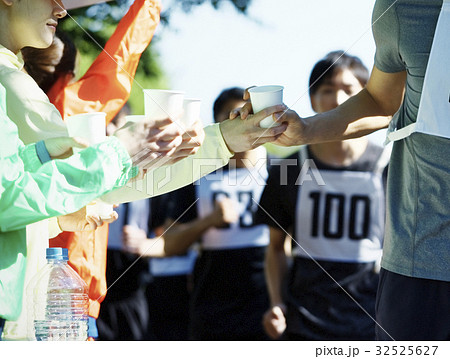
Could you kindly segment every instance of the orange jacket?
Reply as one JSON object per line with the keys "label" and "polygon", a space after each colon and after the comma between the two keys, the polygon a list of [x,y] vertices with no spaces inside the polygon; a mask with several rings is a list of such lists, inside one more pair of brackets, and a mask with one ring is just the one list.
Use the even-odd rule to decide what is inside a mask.
{"label": "orange jacket", "polygon": [[[136,0],[127,13],[120,21],[116,30],[106,44],[103,50],[83,77],[77,82],[69,83],[72,78],[70,75],[59,79],[47,94],[50,100],[58,109],[64,118],[74,114],[99,111],[107,113],[107,123],[113,119],[127,101],[129,97],[135,73],[142,53],[149,45],[160,19],[161,6],[159,0]],[[108,225],[106,224],[94,231],[73,233],[69,232],[64,232],[50,241],[50,247],[64,247],[69,249],[69,262],[85,281],[89,289],[90,304],[89,313],[94,319],[98,317],[101,302],[106,294],[106,256],[108,233]]]}

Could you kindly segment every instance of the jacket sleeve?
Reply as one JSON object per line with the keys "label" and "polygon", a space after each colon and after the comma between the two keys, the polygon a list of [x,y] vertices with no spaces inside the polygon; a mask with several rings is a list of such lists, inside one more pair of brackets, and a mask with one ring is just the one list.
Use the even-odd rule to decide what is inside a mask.
{"label": "jacket sleeve", "polygon": [[[41,166],[33,145],[24,147],[17,135],[17,129],[1,110],[0,117],[0,123],[2,130],[0,138],[0,231],[10,231],[22,228],[29,224],[43,219],[74,212],[78,210],[96,198],[115,188],[124,185],[132,175],[131,160],[125,149],[116,138],[110,138],[104,142],[81,151],[66,159],[49,161]],[[26,171],[25,168],[33,171]]]}
{"label": "jacket sleeve", "polygon": [[71,84],[67,84],[67,79],[60,79],[48,93],[50,100],[58,109],[64,118],[75,114],[96,111],[107,112],[107,124],[113,119],[127,101],[129,97],[133,81],[141,55],[148,46],[159,23],[161,6],[159,0],[136,0],[119,23],[115,32],[106,44],[104,49],[81,79]]}
{"label": "jacket sleeve", "polygon": [[233,155],[229,150],[221,134],[219,124],[215,124],[205,127],[205,140],[197,153],[182,160],[172,165],[159,167],[151,171],[147,172],[146,176],[141,180],[136,180],[117,190],[112,191],[101,198],[104,201],[111,204],[116,204],[148,198],[170,192],[194,182],[204,176],[227,164]]}

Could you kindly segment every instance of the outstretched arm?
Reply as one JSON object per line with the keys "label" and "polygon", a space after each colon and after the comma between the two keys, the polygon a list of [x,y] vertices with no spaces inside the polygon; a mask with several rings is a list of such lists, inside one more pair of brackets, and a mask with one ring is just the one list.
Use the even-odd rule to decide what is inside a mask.
{"label": "outstretched arm", "polygon": [[[8,136],[10,141],[4,141],[9,150],[2,149],[0,156],[0,231],[9,231],[22,228],[31,223],[47,218],[75,212],[100,195],[118,186],[125,184],[129,178],[132,162],[124,147],[115,139],[110,139],[106,142],[84,150],[78,154],[67,159],[50,161],[41,165],[32,144],[17,151],[16,143],[12,143],[13,137]],[[11,150],[16,147],[15,153]]]}
{"label": "outstretched arm", "polygon": [[[274,114],[278,121],[287,123],[288,127],[274,143],[283,146],[291,146],[336,141],[360,137],[381,129],[388,126],[392,116],[399,108],[403,100],[406,77],[406,72],[389,73],[383,72],[374,67],[367,85],[362,91],[334,109],[308,118],[302,118],[294,111],[285,108],[285,112]],[[230,117],[234,118],[239,115],[245,120],[252,112],[251,103],[247,103],[243,108],[231,111]],[[250,94],[246,91],[243,99],[248,99]]]}
{"label": "outstretched arm", "polygon": [[194,182],[200,178],[227,164],[229,160],[234,154],[233,152],[241,152],[255,148],[264,143],[275,141],[288,126],[282,125],[268,129],[259,128],[259,122],[268,116],[277,112],[283,111],[284,106],[278,105],[264,110],[244,120],[240,118],[231,120],[227,120],[219,124],[210,125],[204,128],[205,136],[204,141],[196,153],[174,164],[157,168],[147,172],[145,178],[139,180],[120,189],[107,194],[101,199],[110,204],[129,202],[170,192]]}
{"label": "outstretched arm", "polygon": [[[47,218],[75,212],[94,199],[115,188],[122,186],[137,173],[131,166],[146,167],[147,159],[140,160],[139,153],[146,152],[152,154],[162,150],[161,156],[169,155],[182,140],[177,128],[168,120],[132,124],[122,129],[120,134],[110,137],[103,142],[87,148],[66,159],[50,160],[50,156],[58,155],[66,152],[66,148],[60,145],[61,139],[50,139],[45,142],[51,145],[46,149],[51,149],[44,160],[40,157],[35,145],[24,146],[18,137],[17,128],[1,109],[0,112],[0,144],[0,213],[0,231],[9,231],[21,228],[28,224]],[[160,141],[165,138],[174,139],[170,142]],[[67,143],[71,145],[76,142],[69,139]],[[133,141],[124,140],[131,136]]]}
{"label": "outstretched arm", "polygon": [[341,105],[330,111],[307,118],[301,118],[293,111],[289,111],[279,119],[288,122],[288,128],[275,143],[284,146],[300,145],[341,140],[363,136],[388,126],[392,115],[398,110],[402,102],[406,78],[406,72],[388,73],[383,72],[374,67],[367,86],[358,94],[352,97]]}

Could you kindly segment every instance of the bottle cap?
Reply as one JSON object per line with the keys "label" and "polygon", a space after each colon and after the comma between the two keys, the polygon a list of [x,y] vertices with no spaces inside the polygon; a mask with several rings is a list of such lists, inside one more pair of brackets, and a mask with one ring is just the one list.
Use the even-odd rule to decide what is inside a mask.
{"label": "bottle cap", "polygon": [[66,248],[55,247],[53,248],[47,248],[46,251],[46,259],[64,260],[68,260],[68,249]]}

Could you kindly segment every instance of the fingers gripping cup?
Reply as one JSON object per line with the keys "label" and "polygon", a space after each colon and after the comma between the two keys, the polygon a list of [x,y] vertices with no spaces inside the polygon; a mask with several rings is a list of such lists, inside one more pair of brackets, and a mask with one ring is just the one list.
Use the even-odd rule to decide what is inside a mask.
{"label": "fingers gripping cup", "polygon": [[[269,85],[267,86],[259,86],[251,88],[248,90],[250,97],[251,103],[253,108],[253,112],[256,113],[269,107],[281,104],[283,103],[283,91],[284,87],[277,85]],[[268,128],[273,127],[276,123],[271,116],[264,118],[260,123],[260,128]]]}
{"label": "fingers gripping cup", "polygon": [[[66,118],[65,121],[67,126],[69,137],[78,137],[83,138],[88,141],[89,145],[94,145],[103,141],[106,139],[106,113],[100,112],[94,112],[90,113],[86,113],[74,115]],[[86,215],[97,215],[101,218],[110,218],[113,212],[113,206],[105,203],[97,199],[86,207]],[[75,152],[79,152],[81,149],[74,149]]]}

